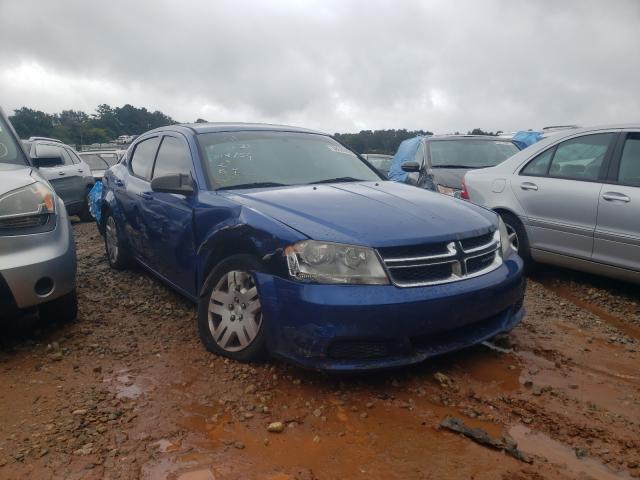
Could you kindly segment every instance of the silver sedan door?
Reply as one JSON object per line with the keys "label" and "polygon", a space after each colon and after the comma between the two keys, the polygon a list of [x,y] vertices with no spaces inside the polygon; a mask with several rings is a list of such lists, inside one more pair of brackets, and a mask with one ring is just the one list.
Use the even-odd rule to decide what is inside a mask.
{"label": "silver sedan door", "polygon": [[640,132],[630,132],[625,135],[620,154],[614,159],[612,181],[604,185],[599,201],[597,227],[595,233],[593,260],[602,263],[633,270],[640,271]]}
{"label": "silver sedan door", "polygon": [[570,139],[551,147],[534,158],[511,181],[511,187],[527,217],[529,241],[532,248],[585,259],[590,259],[592,255],[594,234],[598,210],[598,202],[602,186],[601,176],[605,159],[613,147],[616,132],[585,135]]}

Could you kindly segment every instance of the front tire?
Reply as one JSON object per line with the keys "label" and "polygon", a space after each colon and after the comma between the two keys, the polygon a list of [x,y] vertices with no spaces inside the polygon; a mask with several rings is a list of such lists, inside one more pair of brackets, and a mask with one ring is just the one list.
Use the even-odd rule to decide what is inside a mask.
{"label": "front tire", "polygon": [[124,245],[120,238],[118,227],[114,217],[109,212],[105,219],[105,227],[104,238],[107,257],[109,264],[114,270],[124,270],[129,264],[129,258]]}
{"label": "front tire", "polygon": [[213,269],[206,282],[203,294],[199,299],[198,312],[198,325],[199,335],[204,346],[210,352],[242,362],[256,361],[264,356],[266,340],[264,320],[260,300],[253,273],[266,271],[258,259],[250,255],[235,255],[224,260]]}
{"label": "front tire", "polygon": [[77,316],[78,306],[76,290],[74,289],[73,291],[56,299],[40,305],[39,309],[40,319],[47,323],[66,323],[75,320]]}

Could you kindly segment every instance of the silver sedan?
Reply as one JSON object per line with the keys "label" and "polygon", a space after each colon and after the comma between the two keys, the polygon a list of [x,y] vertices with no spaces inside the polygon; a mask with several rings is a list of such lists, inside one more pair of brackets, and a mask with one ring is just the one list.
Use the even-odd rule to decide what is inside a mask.
{"label": "silver sedan", "polygon": [[640,283],[640,125],[621,125],[568,130],[541,141],[523,150],[495,167],[471,171],[466,174],[463,196],[476,203],[494,210],[501,215],[507,226],[514,247],[525,260],[552,264]]}

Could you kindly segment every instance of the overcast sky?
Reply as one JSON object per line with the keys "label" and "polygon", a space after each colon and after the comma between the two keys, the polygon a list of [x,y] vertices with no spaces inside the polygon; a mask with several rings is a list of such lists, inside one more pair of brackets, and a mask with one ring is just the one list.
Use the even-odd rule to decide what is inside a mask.
{"label": "overcast sky", "polygon": [[333,133],[385,128],[426,129],[441,133],[479,128],[508,131],[569,123],[587,125],[640,120],[640,1],[470,0],[466,1],[356,0],[172,1],[0,0],[0,103],[7,112],[24,105],[51,113],[70,108],[93,113],[98,103],[120,106],[126,103],[164,112],[179,121],[190,122],[200,117],[212,121],[254,121],[291,124],[321,129]]}

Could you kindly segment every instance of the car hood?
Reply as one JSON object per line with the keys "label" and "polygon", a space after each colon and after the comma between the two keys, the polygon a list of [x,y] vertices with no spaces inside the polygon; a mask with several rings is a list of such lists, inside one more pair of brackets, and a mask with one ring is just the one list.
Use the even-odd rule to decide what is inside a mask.
{"label": "car hood", "polygon": [[438,242],[481,235],[495,228],[497,221],[495,213],[464,201],[395,182],[358,182],[218,192],[246,207],[254,209],[283,223],[312,239],[377,247]]}
{"label": "car hood", "polygon": [[31,171],[31,167],[22,166],[7,168],[0,166],[0,195],[27,185],[34,183],[34,178],[30,175]]}

